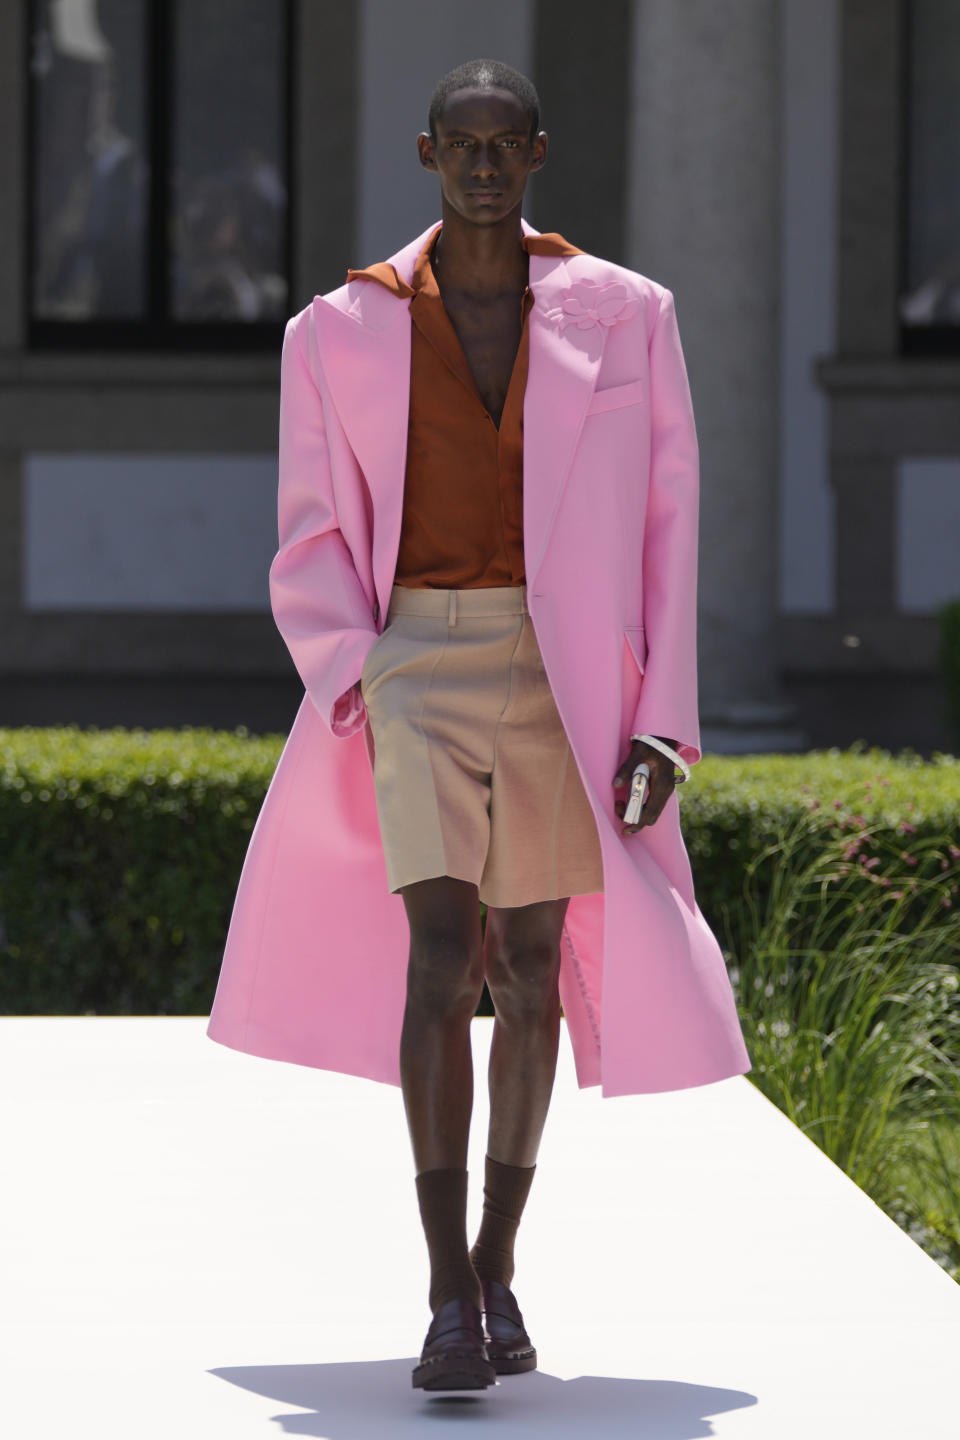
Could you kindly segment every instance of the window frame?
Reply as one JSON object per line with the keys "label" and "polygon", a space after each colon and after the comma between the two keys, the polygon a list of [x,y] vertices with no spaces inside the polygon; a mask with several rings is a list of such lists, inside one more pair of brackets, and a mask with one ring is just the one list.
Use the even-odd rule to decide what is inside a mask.
{"label": "window frame", "polygon": [[[908,273],[911,133],[911,84],[913,55],[910,0],[900,0],[899,17],[900,162],[899,167],[899,257],[897,291],[897,305],[907,292],[909,280]],[[960,324],[912,325],[904,321],[898,310],[899,352],[903,358],[960,358]]]}
{"label": "window frame", "polygon": [[[146,126],[149,173],[146,227],[147,315],[141,319],[104,319],[74,320],[37,318],[33,312],[33,281],[38,244],[35,207],[37,151],[37,103],[32,57],[39,0],[31,0],[23,30],[27,98],[25,133],[25,230],[23,284],[26,298],[26,345],[33,352],[68,352],[81,350],[196,353],[200,351],[274,351],[282,337],[285,320],[188,321],[176,319],[171,312],[169,228],[172,211],[170,163],[175,126],[176,98],[173,82],[174,7],[169,0],[146,0]],[[296,223],[295,158],[296,69],[298,8],[294,0],[275,0],[284,26],[280,72],[281,125],[287,198],[283,260],[289,299],[293,295]]]}

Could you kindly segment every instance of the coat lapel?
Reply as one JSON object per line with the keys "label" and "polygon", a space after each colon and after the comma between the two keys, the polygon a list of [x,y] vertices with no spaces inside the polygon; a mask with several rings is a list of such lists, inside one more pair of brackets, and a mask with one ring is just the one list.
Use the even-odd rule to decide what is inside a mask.
{"label": "coat lapel", "polygon": [[532,590],[546,552],[554,522],[573,461],[583,422],[597,382],[607,331],[603,324],[580,330],[571,324],[561,331],[564,294],[575,281],[584,277],[586,256],[556,257],[533,254],[530,258],[530,283],[536,300],[530,314],[529,370],[524,403],[524,508],[525,568],[527,588]]}
{"label": "coat lapel", "polygon": [[[322,367],[337,413],[369,488],[373,514],[373,567],[381,618],[385,621],[399,548],[408,427],[411,335],[408,298],[397,297],[375,282],[358,281],[312,301]],[[526,582],[531,589],[544,557],[583,422],[597,380],[606,332],[604,325],[585,330],[559,328],[564,292],[581,275],[583,256],[562,258],[533,254],[530,258],[530,283],[535,297],[530,316],[529,370],[524,403],[524,534]],[[389,259],[403,280],[410,281],[416,257],[437,222]],[[522,220],[524,234],[540,233]]]}
{"label": "coat lapel", "polygon": [[[372,561],[381,625],[385,624],[399,548],[408,427],[411,339],[409,299],[397,297],[376,282],[355,281],[326,296],[314,297],[313,311],[323,372],[348,441],[368,484],[373,516]],[[416,258],[433,226],[390,259],[403,279],[410,280]]]}

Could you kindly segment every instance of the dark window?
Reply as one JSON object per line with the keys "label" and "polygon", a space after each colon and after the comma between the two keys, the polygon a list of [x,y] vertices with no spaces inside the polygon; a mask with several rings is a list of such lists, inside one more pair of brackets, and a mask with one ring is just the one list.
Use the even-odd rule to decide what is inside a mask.
{"label": "dark window", "polygon": [[904,34],[906,58],[905,199],[902,284],[899,306],[904,351],[913,354],[960,353],[960,82],[960,9],[955,0],[913,0],[904,7]]}
{"label": "dark window", "polygon": [[43,346],[232,347],[239,343],[273,346],[288,312],[290,267],[289,156],[291,5],[284,0],[98,0],[32,0],[29,63],[31,87],[29,284],[32,344]]}

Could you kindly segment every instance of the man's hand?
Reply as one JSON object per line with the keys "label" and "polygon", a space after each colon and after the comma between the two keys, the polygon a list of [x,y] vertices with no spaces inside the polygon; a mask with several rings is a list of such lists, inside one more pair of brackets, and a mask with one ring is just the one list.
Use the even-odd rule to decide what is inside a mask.
{"label": "man's hand", "polygon": [[[638,824],[621,826],[621,835],[632,834],[644,826],[653,824],[658,818],[675,787],[675,766],[673,761],[656,748],[642,741],[633,742],[629,753],[612,782],[615,789],[629,785],[634,770],[641,761],[646,761],[650,769],[650,779],[647,795]],[[618,816],[623,817],[626,807],[626,800],[616,800],[614,808]],[[677,742],[673,739],[657,736],[675,749]]]}

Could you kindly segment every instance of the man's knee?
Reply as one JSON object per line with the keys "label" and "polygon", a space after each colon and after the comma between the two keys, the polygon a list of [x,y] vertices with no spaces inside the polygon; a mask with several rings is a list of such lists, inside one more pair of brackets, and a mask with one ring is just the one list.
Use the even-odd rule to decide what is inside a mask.
{"label": "man's knee", "polygon": [[558,985],[560,962],[559,943],[550,936],[514,934],[508,928],[502,932],[488,933],[485,951],[486,979],[498,1015],[520,1018],[541,1016],[551,1012],[559,1004]]}
{"label": "man's knee", "polygon": [[455,882],[423,882],[418,894],[409,898],[407,907],[410,924],[410,947],[407,982],[408,1001],[439,1018],[465,1013],[473,1014],[482,992],[483,963],[478,904]]}

